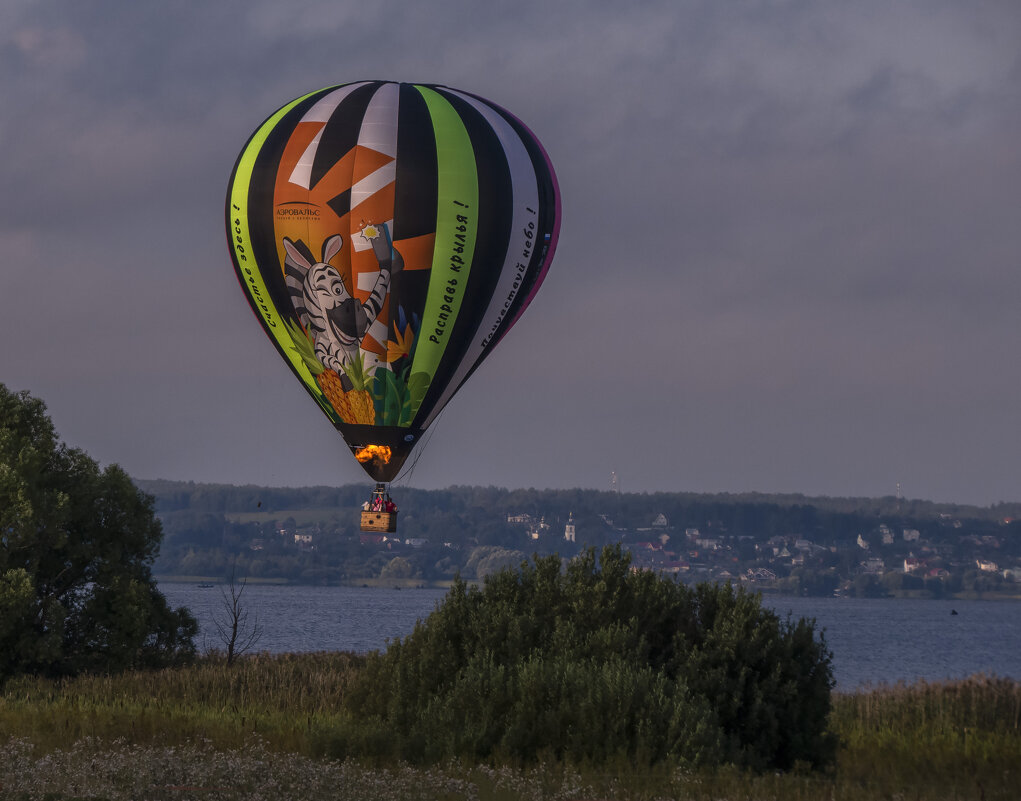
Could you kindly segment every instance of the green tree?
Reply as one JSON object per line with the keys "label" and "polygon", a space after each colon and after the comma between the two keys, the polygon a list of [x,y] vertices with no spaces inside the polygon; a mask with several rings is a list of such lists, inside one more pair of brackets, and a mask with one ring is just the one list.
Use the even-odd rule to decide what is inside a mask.
{"label": "green tree", "polygon": [[403,557],[394,557],[380,570],[380,578],[385,579],[407,579],[416,577],[416,570],[412,563],[407,559]]}
{"label": "green tree", "polygon": [[888,593],[887,589],[877,576],[873,574],[860,574],[855,577],[852,587],[852,593],[854,597],[863,598],[875,598],[886,597]]}
{"label": "green tree", "polygon": [[53,675],[175,664],[192,658],[197,623],[186,609],[170,610],[151,575],[151,564],[160,544],[161,532],[150,498],[141,493],[123,470],[115,465],[102,469],[88,455],[59,441],[42,402],[25,392],[13,393],[0,383],[0,680],[23,671]]}
{"label": "green tree", "polygon": [[500,546],[484,545],[473,549],[466,563],[464,571],[467,576],[482,579],[489,575],[519,564],[527,557],[523,551],[507,549]]}
{"label": "green tree", "polygon": [[[616,546],[604,548],[599,558],[590,548],[562,569],[559,556],[541,557],[487,577],[482,589],[457,580],[442,605],[407,637],[370,658],[345,699],[368,751],[382,747],[405,759],[442,761],[449,758],[533,760],[548,756],[598,764],[619,759],[648,764],[666,760],[692,765],[728,762],[754,769],[789,768],[799,761],[822,765],[832,758],[834,744],[826,732],[833,683],[828,649],[811,621],[786,621],[762,606],[758,597],[726,585],[700,585],[693,589],[651,572],[631,570],[629,555]],[[338,742],[337,753],[358,752],[358,742]]]}
{"label": "green tree", "polygon": [[881,578],[880,583],[887,594],[894,595],[901,590],[906,588],[904,580],[906,578],[902,572],[894,571],[887,571]]}

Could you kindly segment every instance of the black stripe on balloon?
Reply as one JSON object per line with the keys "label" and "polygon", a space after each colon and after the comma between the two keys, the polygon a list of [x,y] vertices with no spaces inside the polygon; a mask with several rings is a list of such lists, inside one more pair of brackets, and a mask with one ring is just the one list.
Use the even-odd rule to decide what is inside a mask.
{"label": "black stripe on balloon", "polygon": [[397,171],[395,183],[394,229],[393,239],[405,239],[433,233],[436,226],[438,186],[436,144],[430,115],[425,100],[412,84],[401,84],[399,90],[397,154]]}
{"label": "black stripe on balloon", "polygon": [[[360,129],[365,111],[372,97],[380,86],[380,82],[373,82],[357,88],[344,98],[333,112],[323,128],[310,173],[310,189],[314,189],[317,184],[337,163],[340,159],[357,145]],[[350,212],[350,190],[346,190],[326,202],[339,218]]]}
{"label": "black stripe on balloon", "polygon": [[[283,277],[275,239],[274,208],[274,193],[277,174],[286,145],[298,123],[312,105],[333,88],[315,93],[299,103],[280,119],[267,136],[256,158],[248,190],[248,223],[254,260],[266,286],[273,303],[283,317],[293,317],[293,305]],[[249,298],[257,315],[254,299]]]}
{"label": "black stripe on balloon", "polygon": [[556,197],[553,179],[544,153],[532,134],[517,119],[494,104],[488,104],[500,113],[517,134],[524,146],[532,164],[536,178],[538,201],[536,220],[536,239],[528,266],[522,277],[522,283],[493,338],[492,344],[496,343],[507,331],[528,299],[542,272],[555,227]]}
{"label": "black stripe on balloon", "polygon": [[512,180],[506,156],[499,138],[480,112],[463,99],[438,87],[432,87],[450,103],[464,124],[473,148],[478,179],[477,237],[467,284],[464,288],[460,310],[451,331],[449,341],[419,412],[419,420],[425,419],[437,402],[458,369],[477,336],[488,305],[495,291],[505,261],[510,239],[510,224],[512,216]]}
{"label": "black stripe on balloon", "polygon": [[[276,175],[287,142],[297,124],[311,106],[335,87],[314,93],[297,104],[281,118],[267,135],[255,158],[255,164],[247,188],[247,220],[251,249],[244,267],[238,264],[232,248],[238,278],[245,290],[245,296],[267,336],[296,377],[302,378],[283,349],[268,329],[257,307],[255,298],[250,293],[244,270],[249,269],[259,273],[264,281],[271,300],[283,318],[293,320],[297,318],[280,266],[274,238],[273,204]],[[227,199],[228,231],[232,229],[230,198],[237,173],[237,164],[229,182]],[[253,133],[238,159],[238,164],[251,144]],[[265,125],[265,121],[256,130],[256,134]],[[312,391],[306,387],[310,395],[314,398]]]}
{"label": "black stripe on balloon", "polygon": [[[397,149],[393,238],[396,242],[395,247],[400,252],[400,240],[435,233],[438,185],[435,137],[427,105],[418,90],[412,84],[400,84],[399,91]],[[395,271],[391,280],[389,310],[391,341],[396,341],[396,331],[403,337],[410,323],[419,336],[431,269]],[[406,362],[403,358],[392,365],[399,374]]]}
{"label": "black stripe on balloon", "polygon": [[326,205],[330,207],[337,216],[341,218],[350,211],[351,199],[351,190],[348,189],[335,196],[326,202]]}

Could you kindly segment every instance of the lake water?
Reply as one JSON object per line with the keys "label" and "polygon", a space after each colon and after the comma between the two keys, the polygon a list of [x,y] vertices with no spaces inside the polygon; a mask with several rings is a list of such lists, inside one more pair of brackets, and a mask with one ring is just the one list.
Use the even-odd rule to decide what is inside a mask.
{"label": "lake water", "polygon": [[[979,672],[1021,679],[1021,603],[1005,601],[930,601],[893,599],[793,598],[766,596],[763,602],[783,615],[815,618],[834,654],[834,671],[838,690],[849,691],[864,685],[905,681],[959,678]],[[252,617],[257,617],[263,634],[256,649],[271,652],[338,650],[361,652],[384,648],[387,641],[410,634],[417,619],[427,616],[445,596],[444,590],[252,585],[246,587],[241,601]],[[222,647],[214,623],[215,616],[224,614],[224,603],[220,587],[202,588],[192,584],[161,583],[160,588],[172,606],[188,606],[200,623],[199,647]]]}

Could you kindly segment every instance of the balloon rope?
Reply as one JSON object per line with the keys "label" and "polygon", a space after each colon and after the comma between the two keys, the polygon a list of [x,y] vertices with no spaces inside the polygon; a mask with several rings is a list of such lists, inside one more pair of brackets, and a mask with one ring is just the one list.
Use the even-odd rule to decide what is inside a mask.
{"label": "balloon rope", "polygon": [[445,410],[444,408],[439,413],[435,419],[427,432],[425,440],[416,448],[417,452],[410,466],[404,468],[395,479],[393,483],[402,482],[410,478],[419,460],[427,448]]}
{"label": "balloon rope", "polygon": [[428,436],[419,446],[412,462],[401,471],[392,483],[396,484],[401,483],[410,478],[417,464],[429,442],[431,440],[432,432],[429,432]]}

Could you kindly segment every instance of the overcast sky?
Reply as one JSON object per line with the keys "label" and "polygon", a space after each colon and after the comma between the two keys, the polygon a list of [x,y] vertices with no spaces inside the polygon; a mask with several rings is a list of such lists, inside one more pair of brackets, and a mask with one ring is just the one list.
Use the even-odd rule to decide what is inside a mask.
{"label": "overcast sky", "polygon": [[43,398],[63,440],[140,478],[290,485],[368,482],[341,440],[277,355],[237,286],[223,233],[223,198],[235,158],[255,126],[286,101],[322,86],[368,78],[441,83],[486,96],[520,116],[545,143],[563,190],[563,222],[558,252],[542,290],[523,318],[441,416],[406,485],[429,488],[460,484],[607,488],[615,470],[625,491],[802,492],[811,495],[888,495],[981,504],[1021,500],[1021,8],[1015,0],[787,1],[515,2],[109,2],[5,0],[0,12],[0,238],[4,279],[0,294],[0,382]]}

